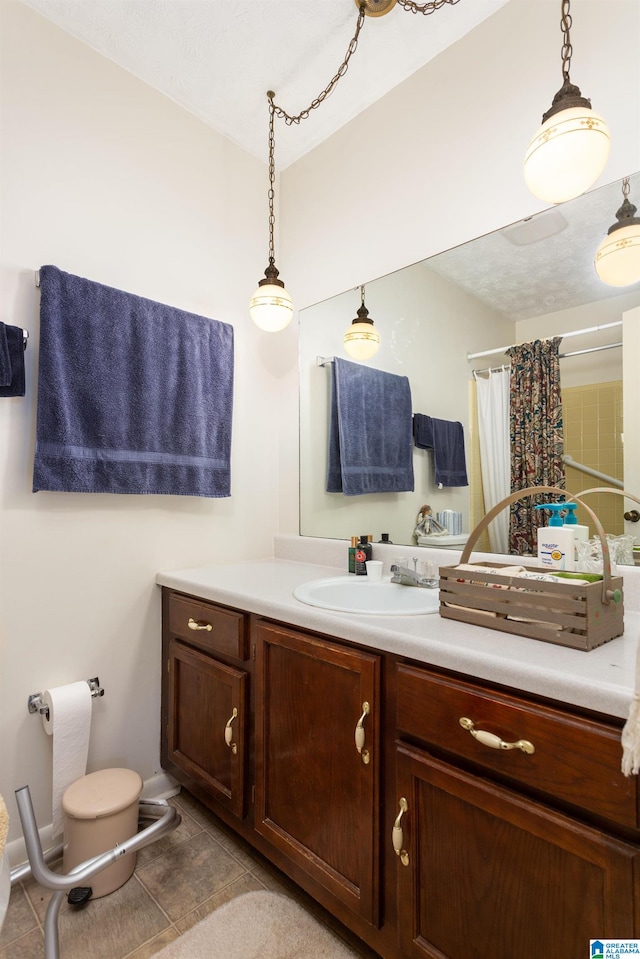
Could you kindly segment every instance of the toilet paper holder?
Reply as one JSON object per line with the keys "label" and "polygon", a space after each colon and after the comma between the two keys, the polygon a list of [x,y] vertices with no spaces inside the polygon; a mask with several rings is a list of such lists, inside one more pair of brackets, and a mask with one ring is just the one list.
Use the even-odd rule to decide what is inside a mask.
{"label": "toilet paper holder", "polygon": [[[28,700],[28,709],[29,713],[39,713],[49,719],[49,707],[44,703],[42,692],[29,695]],[[91,692],[92,698],[102,697],[104,694],[104,689],[100,686],[99,677],[86,680]]]}

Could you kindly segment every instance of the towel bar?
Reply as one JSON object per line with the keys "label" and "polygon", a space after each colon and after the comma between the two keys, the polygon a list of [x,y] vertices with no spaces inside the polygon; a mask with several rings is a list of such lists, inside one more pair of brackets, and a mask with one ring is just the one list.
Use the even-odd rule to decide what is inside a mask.
{"label": "towel bar", "polygon": [[[48,707],[43,701],[43,694],[40,692],[28,696],[28,709],[29,713],[39,713],[49,719],[49,711]],[[104,694],[104,689],[100,686],[99,677],[85,680],[90,688],[92,698],[102,697]]]}

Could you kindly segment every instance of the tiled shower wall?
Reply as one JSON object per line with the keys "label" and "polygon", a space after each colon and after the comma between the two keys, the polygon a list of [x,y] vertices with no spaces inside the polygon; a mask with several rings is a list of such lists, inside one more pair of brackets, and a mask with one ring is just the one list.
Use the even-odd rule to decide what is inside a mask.
{"label": "tiled shower wall", "polygon": [[[568,388],[562,390],[565,455],[570,455],[575,461],[622,481],[624,477],[623,420],[623,399],[622,380]],[[624,497],[614,494],[592,494],[585,499],[602,524],[605,532],[620,536],[624,531]],[[574,495],[583,490],[610,485],[606,482],[567,466],[566,473],[566,489]],[[578,507],[578,522],[590,526],[590,536],[595,535],[595,528],[584,510]]]}

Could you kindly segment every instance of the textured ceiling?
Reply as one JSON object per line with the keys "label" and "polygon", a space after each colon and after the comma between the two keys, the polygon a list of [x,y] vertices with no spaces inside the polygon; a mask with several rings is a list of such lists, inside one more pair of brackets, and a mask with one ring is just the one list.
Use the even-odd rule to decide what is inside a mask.
{"label": "textured ceiling", "polygon": [[[545,211],[515,226],[498,231],[430,258],[424,264],[516,322],[622,294],[640,290],[640,283],[625,288],[613,287],[602,282],[595,272],[594,258],[597,247],[611,225],[616,222],[615,214],[623,200],[621,182],[616,182],[588,193],[551,210]],[[630,199],[640,206],[640,172],[630,177]],[[544,227],[561,230],[546,238]],[[515,245],[508,237],[512,234],[525,245]],[[530,237],[534,242],[524,243]]]}
{"label": "textured ceiling", "polygon": [[[358,13],[354,0],[22,0],[28,6],[164,94],[234,142],[261,159],[267,159],[268,109],[266,90],[275,90],[277,103],[291,114],[299,113],[326,87],[342,62],[356,27]],[[276,166],[280,171],[313,148],[505,4],[506,0],[463,0],[427,16],[415,15],[398,6],[382,17],[366,18],[348,71],[327,100],[302,123],[292,128],[279,122],[276,135]]]}

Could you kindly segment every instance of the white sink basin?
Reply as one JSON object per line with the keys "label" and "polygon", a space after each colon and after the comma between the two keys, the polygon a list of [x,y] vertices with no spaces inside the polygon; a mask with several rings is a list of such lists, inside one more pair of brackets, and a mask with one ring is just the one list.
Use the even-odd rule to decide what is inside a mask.
{"label": "white sink basin", "polygon": [[390,578],[383,578],[379,583],[367,582],[367,576],[346,575],[307,582],[295,588],[293,594],[296,599],[306,604],[336,611],[374,615],[414,615],[438,612],[439,604],[439,592],[437,588],[409,587],[390,582]]}

